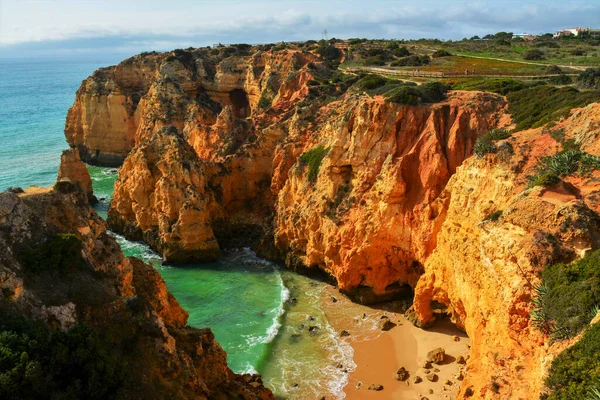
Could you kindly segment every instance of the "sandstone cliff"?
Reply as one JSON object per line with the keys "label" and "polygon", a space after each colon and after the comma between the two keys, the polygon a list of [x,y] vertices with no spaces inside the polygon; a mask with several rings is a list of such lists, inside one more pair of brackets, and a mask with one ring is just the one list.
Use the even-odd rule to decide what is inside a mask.
{"label": "sandstone cliff", "polygon": [[79,185],[83,191],[87,194],[89,202],[91,203],[98,201],[93,194],[92,181],[86,166],[81,160],[79,152],[77,148],[69,148],[71,149],[64,150],[61,156],[57,180],[67,179]]}
{"label": "sandstone cliff", "polygon": [[[418,282],[415,290],[414,309],[419,324],[426,324],[435,318],[434,304],[445,309],[459,326],[464,328],[472,341],[467,375],[462,387],[461,396],[469,387],[477,398],[538,398],[542,389],[546,370],[551,360],[564,346],[560,344],[551,346],[549,338],[533,327],[531,318],[532,302],[541,269],[550,263],[567,262],[590,250],[600,248],[600,232],[598,171],[586,178],[571,177],[551,187],[538,186],[528,189],[526,176],[533,174],[535,165],[540,158],[557,152],[562,146],[540,128],[516,133],[507,139],[499,152],[480,159],[473,157],[458,169],[436,201],[435,206],[444,217],[437,238],[437,245],[424,264],[425,273]],[[555,129],[565,128],[566,136],[582,144],[582,150],[597,154],[600,105],[594,104],[574,113],[572,117],[558,125]]]}
{"label": "sandstone cliff", "polygon": [[[108,342],[107,351],[128,367],[116,379],[123,380],[114,395],[118,398],[176,399],[219,398],[269,399],[273,397],[256,376],[237,376],[227,367],[225,354],[209,329],[196,329],[186,326],[187,314],[167,290],[163,280],[153,267],[134,258],[126,258],[113,238],[106,232],[106,223],[90,208],[86,196],[71,182],[59,181],[53,189],[29,189],[19,195],[7,192],[0,195],[0,314],[4,323],[14,317],[41,322],[51,330],[65,332],[79,326],[88,326],[101,334],[101,339]],[[82,390],[100,376],[90,376],[91,381],[82,381],[72,386],[70,390]],[[36,366],[32,365],[26,379],[36,379]],[[68,360],[52,359],[56,369]]]}
{"label": "sandstone cliff", "polygon": [[[482,92],[450,92],[446,101],[415,106],[399,105],[347,89],[331,69],[311,54],[297,51],[265,52],[215,59],[201,51],[177,52],[163,55],[141,55],[85,81],[69,114],[66,132],[69,142],[81,148],[88,161],[100,162],[101,154],[118,154],[124,158],[109,215],[111,226],[131,237],[146,240],[169,260],[213,259],[221,247],[257,244],[262,254],[285,262],[289,267],[322,270],[334,278],[341,289],[364,302],[415,294],[411,318],[422,327],[432,323],[438,314],[449,315],[472,339],[472,351],[460,396],[472,391],[476,398],[534,398],[540,395],[547,364],[560,349],[532,326],[530,315],[539,271],[550,263],[570,260],[600,246],[598,234],[599,189],[597,172],[591,178],[569,177],[556,186],[527,188],[528,179],[541,157],[560,151],[562,145],[540,129],[517,132],[498,146],[499,151],[481,158],[471,156],[476,139],[493,128],[511,125],[504,97]],[[126,91],[117,74],[131,64],[128,74],[141,77],[136,82],[140,100],[130,112],[131,130],[122,123],[109,134],[127,138],[129,147],[113,148],[106,131],[90,129],[96,116],[108,126],[108,113],[84,113],[106,101],[104,92],[82,89],[94,84],[113,96]],[[556,125],[586,151],[598,155],[600,107],[594,103]]]}

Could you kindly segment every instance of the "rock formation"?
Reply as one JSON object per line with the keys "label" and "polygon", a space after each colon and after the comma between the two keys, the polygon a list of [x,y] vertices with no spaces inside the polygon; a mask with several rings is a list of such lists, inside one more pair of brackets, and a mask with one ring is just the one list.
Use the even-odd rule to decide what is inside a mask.
{"label": "rock formation", "polygon": [[[539,396],[546,367],[559,348],[532,326],[530,315],[538,272],[549,263],[571,260],[600,245],[598,171],[591,178],[571,177],[554,186],[528,188],[528,179],[540,158],[560,150],[561,145],[540,129],[523,131],[498,144],[499,151],[481,158],[471,156],[476,138],[494,128],[511,125],[504,97],[482,92],[451,91],[443,102],[413,106],[396,104],[355,91],[345,91],[329,67],[312,54],[293,50],[261,52],[222,58],[203,49],[137,56],[113,68],[102,70],[84,82],[69,115],[65,132],[70,143],[79,148],[85,161],[106,164],[123,161],[109,213],[110,225],[130,237],[147,241],[169,260],[210,259],[218,256],[219,247],[254,244],[263,255],[285,262],[289,267],[324,271],[358,301],[373,302],[403,295],[415,297],[410,317],[418,326],[429,326],[439,314],[447,315],[470,336],[472,348],[460,394],[474,393],[477,398],[534,398]],[[600,106],[593,103],[556,125],[587,152],[599,154]]]}
{"label": "rock formation", "polygon": [[[89,206],[86,195],[73,183],[64,180],[58,182],[53,189],[28,189],[23,194],[0,193],[0,315],[3,322],[15,317],[41,322],[50,330],[67,331],[77,326],[89,326],[110,343],[108,351],[128,366],[115,396],[119,398],[176,399],[238,398],[249,399],[273,399],[271,392],[263,387],[259,377],[235,374],[227,367],[225,354],[209,329],[195,329],[187,326],[187,314],[167,291],[165,283],[152,266],[134,258],[126,258],[113,238],[108,234],[105,223]],[[56,245],[68,246],[57,250]],[[29,374],[35,378],[35,369]],[[54,252],[51,258],[47,252]]]}
{"label": "rock formation", "polygon": [[96,202],[97,200],[93,194],[92,181],[86,166],[81,160],[79,152],[77,148],[69,148],[71,149],[64,150],[61,157],[58,174],[58,180],[67,179],[79,185],[83,191],[87,194],[89,201],[92,203]]}

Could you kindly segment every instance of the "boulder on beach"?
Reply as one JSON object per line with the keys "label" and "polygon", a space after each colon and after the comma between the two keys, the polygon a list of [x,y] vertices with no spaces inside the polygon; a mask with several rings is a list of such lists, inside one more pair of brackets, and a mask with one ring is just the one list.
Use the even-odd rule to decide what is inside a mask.
{"label": "boulder on beach", "polygon": [[438,364],[441,364],[444,360],[445,354],[445,350],[442,348],[438,348],[431,350],[427,355],[427,361]]}
{"label": "boulder on beach", "polygon": [[342,330],[339,335],[341,337],[345,337],[350,336],[350,333],[346,330]]}
{"label": "boulder on beach", "polygon": [[383,331],[388,331],[395,327],[396,325],[395,323],[390,320],[387,316],[382,316],[380,320],[380,329]]}
{"label": "boulder on beach", "polygon": [[368,388],[368,390],[379,391],[383,390],[383,385],[377,384],[371,384]]}
{"label": "boulder on beach", "polygon": [[432,373],[427,374],[426,377],[430,382],[437,382],[438,378],[438,375],[432,372]]}
{"label": "boulder on beach", "polygon": [[397,371],[396,374],[395,379],[399,381],[405,381],[409,378],[410,374],[409,373],[404,367],[400,367]]}

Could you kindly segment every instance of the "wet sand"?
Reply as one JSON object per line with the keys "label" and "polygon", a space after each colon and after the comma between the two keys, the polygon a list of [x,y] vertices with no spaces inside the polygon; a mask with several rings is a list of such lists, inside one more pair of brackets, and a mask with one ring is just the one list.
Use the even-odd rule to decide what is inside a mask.
{"label": "wet sand", "polygon": [[[347,331],[350,335],[343,339],[348,341],[354,350],[354,366],[346,366],[350,372],[348,383],[345,388],[346,399],[420,399],[424,397],[431,399],[454,399],[461,383],[456,377],[460,371],[464,372],[464,366],[456,363],[456,358],[460,356],[467,357],[469,341],[468,337],[448,321],[440,321],[433,328],[425,330],[414,327],[399,311],[401,305],[391,303],[381,308],[375,308],[354,304],[335,289],[330,287],[323,297],[324,309],[331,324],[337,332]],[[428,352],[438,347],[445,348],[446,358],[442,365],[433,364],[432,368],[428,370],[422,368]],[[385,333],[379,327],[383,314],[397,325]],[[405,382],[395,380],[396,371],[402,366],[411,374]],[[434,383],[427,380],[426,375],[438,368],[437,374],[438,378]],[[383,385],[383,390],[379,391],[369,390],[369,385]],[[419,383],[413,382],[414,376],[418,376],[423,380]],[[445,384],[448,379],[452,384]],[[455,336],[460,341],[454,341]]]}

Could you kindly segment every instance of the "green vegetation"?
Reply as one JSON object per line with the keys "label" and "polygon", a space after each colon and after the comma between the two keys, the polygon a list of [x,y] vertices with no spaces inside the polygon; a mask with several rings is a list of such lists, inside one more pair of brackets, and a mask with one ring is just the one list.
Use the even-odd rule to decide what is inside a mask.
{"label": "green vegetation", "polygon": [[492,92],[497,93],[502,95],[506,95],[511,92],[519,91],[530,87],[531,85],[517,80],[502,78],[478,78],[474,79],[460,81],[453,84],[452,88],[456,90],[467,90],[472,91],[472,90]]}
{"label": "green vegetation", "polygon": [[483,221],[490,221],[494,222],[498,220],[502,215],[503,214],[503,210],[496,210],[485,217]]}
{"label": "green vegetation", "polygon": [[339,60],[342,56],[342,55],[341,51],[337,48],[331,45],[321,45],[323,46],[319,46],[315,52],[321,56],[324,60],[329,61],[339,61]]}
{"label": "green vegetation", "polygon": [[65,273],[85,267],[85,262],[81,254],[82,248],[82,242],[75,234],[59,234],[52,237],[45,242],[31,249],[27,249],[23,255],[25,268],[32,272],[55,271]]}
{"label": "green vegetation", "polygon": [[592,399],[599,398],[594,396],[598,396],[600,377],[600,324],[595,324],[587,329],[581,340],[557,356],[553,361],[550,368],[549,374],[545,382],[548,388],[552,391],[547,399],[552,400]]}
{"label": "green vegetation", "polygon": [[539,127],[563,117],[567,116],[572,108],[581,107],[600,100],[600,90],[584,91],[579,91],[572,87],[566,87],[558,88],[546,85],[542,85],[508,93],[507,98],[509,101],[509,111],[514,120],[517,124],[516,130],[520,130]]}
{"label": "green vegetation", "polygon": [[396,67],[396,66],[400,67],[409,66],[422,66],[430,64],[430,59],[428,56],[410,55],[412,56],[403,57],[393,62],[389,65]]}
{"label": "green vegetation", "polygon": [[96,331],[86,326],[79,325],[67,332],[50,332],[46,326],[3,318],[0,324],[0,398],[7,400],[22,400],[46,398],[59,399],[103,399],[116,397],[124,379],[126,367],[110,345],[102,340]]}
{"label": "green vegetation", "polygon": [[538,49],[533,49],[528,51],[523,55],[523,59],[528,60],[542,60],[544,57],[544,52]]}
{"label": "green vegetation", "polygon": [[581,87],[587,89],[600,89],[600,68],[588,68],[577,77],[577,84]]}
{"label": "green vegetation", "polygon": [[600,160],[597,156],[591,155],[575,148],[562,151],[551,156],[543,157],[539,162],[533,175],[529,177],[529,187],[542,186],[548,186],[558,183],[563,178],[573,175],[585,176],[590,174],[593,170],[600,169]]}
{"label": "green vegetation", "polygon": [[308,165],[308,181],[315,182],[317,178],[323,158],[327,155],[329,149],[324,147],[323,145],[319,145],[304,153],[300,157],[300,159],[303,164]]}
{"label": "green vegetation", "polygon": [[271,99],[270,101],[267,94],[266,96],[266,91],[263,91],[257,105],[259,109],[264,110],[266,110],[271,107],[272,103]]}
{"label": "green vegetation", "polygon": [[535,301],[535,311],[534,320],[536,324],[542,331],[552,334],[554,338],[559,340],[575,336],[585,328],[596,314],[600,303],[600,251],[595,251],[587,254],[584,258],[569,264],[555,264],[545,268],[542,272],[542,284],[537,289],[538,295]]}
{"label": "green vegetation", "polygon": [[410,82],[406,82],[390,79],[377,75],[370,74],[364,76],[355,83],[350,89],[360,92],[365,92],[370,95],[381,95],[388,101],[399,104],[416,105],[420,103],[435,103],[443,100],[449,87],[440,82],[430,82],[420,85]]}
{"label": "green vegetation", "polygon": [[511,136],[511,133],[504,129],[494,129],[479,137],[476,142],[474,146],[474,151],[475,155],[479,158],[483,158],[487,154],[496,152],[496,146],[494,142],[500,140],[506,139]]}

